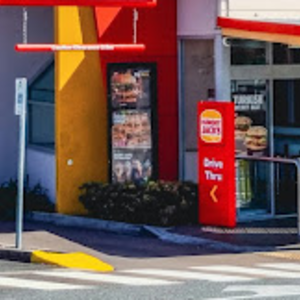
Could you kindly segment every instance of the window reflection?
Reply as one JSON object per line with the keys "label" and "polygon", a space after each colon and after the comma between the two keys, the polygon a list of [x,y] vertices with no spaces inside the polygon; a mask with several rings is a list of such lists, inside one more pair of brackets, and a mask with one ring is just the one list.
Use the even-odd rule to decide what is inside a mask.
{"label": "window reflection", "polygon": [[230,39],[231,51],[231,65],[262,65],[267,64],[266,52],[266,43],[264,42],[254,40],[234,39]]}

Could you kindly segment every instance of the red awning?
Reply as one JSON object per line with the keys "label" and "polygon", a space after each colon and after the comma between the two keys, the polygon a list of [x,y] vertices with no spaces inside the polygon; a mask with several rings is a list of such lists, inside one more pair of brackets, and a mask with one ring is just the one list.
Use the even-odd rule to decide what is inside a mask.
{"label": "red awning", "polygon": [[290,44],[300,44],[300,25],[294,24],[281,23],[260,21],[251,20],[237,19],[222,17],[218,17],[217,24],[222,30],[223,35],[234,37],[243,38],[262,40],[274,42],[278,42]]}

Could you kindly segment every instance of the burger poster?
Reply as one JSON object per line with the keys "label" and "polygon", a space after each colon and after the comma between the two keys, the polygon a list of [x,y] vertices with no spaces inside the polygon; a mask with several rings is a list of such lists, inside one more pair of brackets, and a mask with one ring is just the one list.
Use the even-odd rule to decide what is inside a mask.
{"label": "burger poster", "polygon": [[144,69],[126,68],[126,69],[115,71],[111,74],[110,81],[111,85],[111,89],[112,108],[138,108],[149,107],[151,101],[150,98],[150,69]]}
{"label": "burger poster", "polygon": [[151,149],[152,144],[151,133],[151,117],[148,111],[143,112],[134,110],[124,110],[113,112],[112,136],[112,140],[113,148],[135,149],[140,148],[147,149]]}
{"label": "burger poster", "polygon": [[153,135],[154,129],[153,117],[155,117],[155,85],[154,66],[151,64],[109,64],[108,69],[108,86],[110,114],[110,130],[109,134],[110,138],[111,166],[111,180],[114,182],[129,182],[142,183],[147,181],[153,177],[153,158],[155,151]]}
{"label": "burger poster", "polygon": [[235,134],[236,154],[243,154],[261,156],[267,155],[268,149],[268,133],[266,117],[266,96],[262,93],[236,93],[232,95],[235,106]]}

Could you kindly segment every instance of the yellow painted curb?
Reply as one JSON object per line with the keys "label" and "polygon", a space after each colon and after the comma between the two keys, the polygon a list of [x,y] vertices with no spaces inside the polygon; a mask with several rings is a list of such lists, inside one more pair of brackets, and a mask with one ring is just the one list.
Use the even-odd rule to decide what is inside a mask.
{"label": "yellow painted curb", "polygon": [[81,252],[69,253],[57,253],[41,251],[33,251],[31,255],[31,263],[38,263],[49,264],[67,268],[72,268],[76,269],[89,270],[101,272],[110,272],[114,270],[113,266],[110,265],[94,257]]}

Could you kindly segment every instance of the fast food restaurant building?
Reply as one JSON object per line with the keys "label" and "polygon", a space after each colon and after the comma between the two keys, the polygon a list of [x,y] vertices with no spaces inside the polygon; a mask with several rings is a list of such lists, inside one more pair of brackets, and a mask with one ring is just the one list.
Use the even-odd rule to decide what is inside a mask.
{"label": "fast food restaurant building", "polygon": [[[26,175],[31,186],[38,182],[48,189],[51,199],[56,202],[58,212],[69,214],[82,213],[83,209],[78,200],[79,186],[88,181],[123,181],[141,172],[143,181],[151,176],[166,180],[180,179],[197,181],[197,138],[196,105],[199,100],[235,101],[238,115],[243,117],[253,126],[264,128],[261,151],[267,151],[266,155],[282,155],[297,156],[300,151],[298,130],[300,125],[300,118],[297,99],[300,79],[300,51],[296,46],[299,42],[295,36],[296,25],[293,30],[288,25],[279,29],[272,23],[295,24],[299,21],[293,11],[294,2],[290,1],[291,11],[285,13],[284,18],[279,12],[282,7],[266,3],[264,8],[259,1],[244,1],[243,5],[237,0],[226,1],[198,0],[160,0],[155,8],[139,8],[136,13],[132,8],[28,7],[27,22],[20,7],[0,7],[1,41],[0,59],[1,63],[1,105],[0,158],[1,165],[0,182],[15,176],[17,171],[18,133],[18,119],[14,114],[14,83],[16,77],[26,77],[29,83]],[[27,43],[87,44],[98,43],[131,43],[135,40],[146,45],[145,52],[82,51],[47,53],[16,53],[13,47],[24,39],[24,22],[27,24]],[[255,28],[257,21],[269,21],[271,26],[260,25],[260,29]],[[241,142],[240,151],[256,152]],[[246,113],[244,104],[253,102],[253,110]],[[256,21],[242,23],[232,22],[236,19]],[[217,25],[218,16],[225,16],[230,18],[220,20]],[[133,131],[132,126],[141,127]],[[124,175],[126,167],[129,175]]]}

